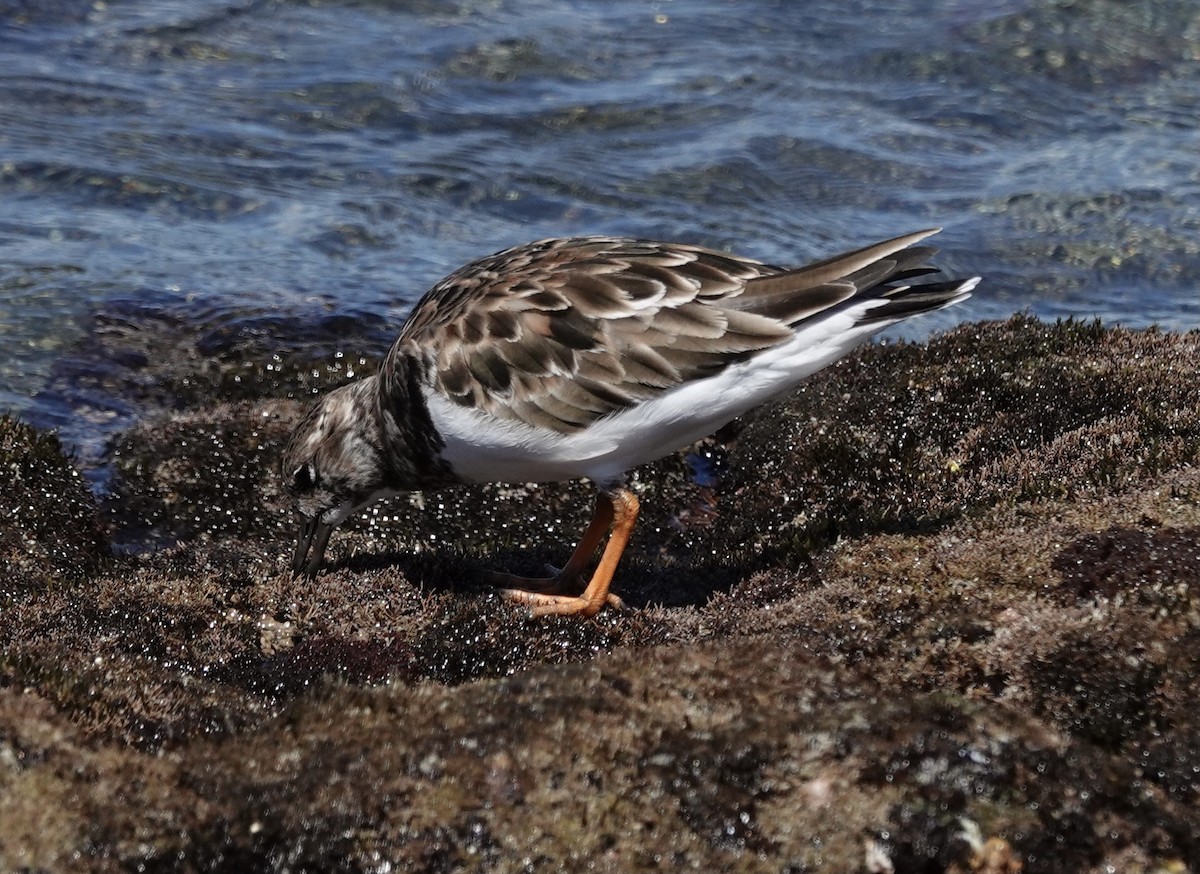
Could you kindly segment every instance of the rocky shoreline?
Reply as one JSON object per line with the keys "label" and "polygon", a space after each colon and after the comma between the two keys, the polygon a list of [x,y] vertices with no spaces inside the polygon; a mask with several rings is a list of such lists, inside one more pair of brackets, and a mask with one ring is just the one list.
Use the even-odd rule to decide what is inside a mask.
{"label": "rocky shoreline", "polygon": [[788,401],[757,413],[694,450],[715,465],[717,483],[697,482],[681,454],[638,471],[635,482],[645,513],[615,583],[628,607],[587,621],[534,620],[477,584],[480,567],[532,570],[565,557],[591,506],[587,484],[497,486],[394,499],[334,536],[328,571],[313,583],[285,574],[291,523],[277,485],[275,459],[303,404],[289,397],[345,377],[321,358],[278,360],[245,349],[220,361],[142,336],[137,384],[188,403],[143,420],[108,446],[112,492],[97,502],[53,436],[0,417],[0,823],[0,869],[38,871],[460,871],[680,869],[758,871],[1200,871],[1200,549],[1200,337],[1019,318],[961,327],[924,345],[873,346],[817,375]]}

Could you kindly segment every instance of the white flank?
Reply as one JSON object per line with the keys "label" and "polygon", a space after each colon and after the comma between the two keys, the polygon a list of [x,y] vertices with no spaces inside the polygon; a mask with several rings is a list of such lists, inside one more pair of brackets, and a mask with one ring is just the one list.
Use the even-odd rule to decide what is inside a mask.
{"label": "white flank", "polygon": [[[802,380],[841,357],[895,321],[856,324],[870,309],[888,302],[875,298],[800,325],[792,339],[706,378],[684,383],[640,404],[610,414],[578,432],[566,435],[498,417],[453,403],[438,393],[424,393],[432,421],[446,443],[442,455],[461,479],[469,481],[535,482],[587,478],[601,485],[617,481],[625,471],[661,457],[710,434],[734,418],[795,388]],[[965,295],[978,280],[967,280],[960,288]]]}

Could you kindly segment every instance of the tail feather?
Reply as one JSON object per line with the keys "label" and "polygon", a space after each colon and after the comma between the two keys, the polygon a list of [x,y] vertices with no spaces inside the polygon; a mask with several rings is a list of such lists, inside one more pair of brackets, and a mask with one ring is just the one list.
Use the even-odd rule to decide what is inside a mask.
{"label": "tail feather", "polygon": [[856,324],[868,325],[896,320],[949,305],[965,298],[979,279],[926,282],[912,285],[911,280],[940,272],[927,263],[937,251],[933,246],[915,245],[940,229],[929,229],[894,238],[795,269],[772,273],[750,280],[741,292],[722,299],[725,309],[763,317],[780,322],[794,330],[809,321],[852,309]]}
{"label": "tail feather", "polygon": [[896,321],[914,315],[939,309],[966,299],[979,282],[980,276],[967,279],[898,287],[889,290],[880,297],[880,304],[866,310],[856,324],[865,324]]}

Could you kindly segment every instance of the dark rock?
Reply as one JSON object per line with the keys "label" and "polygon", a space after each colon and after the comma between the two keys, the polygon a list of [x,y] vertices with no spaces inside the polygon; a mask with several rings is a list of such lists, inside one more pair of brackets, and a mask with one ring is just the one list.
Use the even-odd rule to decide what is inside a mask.
{"label": "dark rock", "polygon": [[[379,505],[334,535],[328,570],[316,580],[292,580],[285,570],[291,525],[273,467],[301,403],[282,396],[291,377],[243,397],[219,387],[244,365],[232,354],[190,383],[209,403],[138,425],[111,446],[116,472],[104,509],[125,552],[106,560],[91,501],[51,438],[9,422],[22,453],[74,499],[45,501],[27,473],[0,500],[36,508],[0,543],[16,574],[0,624],[0,869],[42,870],[554,870],[935,871],[1190,870],[1200,866],[1200,728],[1194,706],[1200,695],[1200,404],[1193,379],[1200,337],[1021,319],[962,327],[926,346],[871,347],[813,378],[799,393],[699,447],[727,459],[700,483],[677,456],[637,472],[645,514],[616,582],[631,609],[603,612],[592,621],[535,620],[478,584],[482,566],[529,572],[565,558],[592,505],[587,485],[495,486],[400,498]],[[164,355],[143,337],[142,378],[152,381]],[[292,393],[306,395],[311,371],[296,365]]]}
{"label": "dark rock", "polygon": [[96,573],[109,553],[93,497],[82,477],[64,454],[57,438],[0,414],[0,516],[0,610],[8,599],[24,589],[68,585]]}

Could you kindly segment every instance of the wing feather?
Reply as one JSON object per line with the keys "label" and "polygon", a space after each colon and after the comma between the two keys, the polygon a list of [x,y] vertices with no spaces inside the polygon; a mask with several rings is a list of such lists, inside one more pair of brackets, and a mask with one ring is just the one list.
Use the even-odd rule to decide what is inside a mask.
{"label": "wing feather", "polygon": [[881,307],[870,310],[881,318],[931,307],[948,295],[942,284],[917,285],[932,292],[921,298],[887,284],[927,273],[922,263],[934,250],[912,246],[934,231],[912,233],[792,270],[693,246],[607,238],[550,239],[508,250],[464,267],[433,287],[416,306],[383,366],[386,373],[394,356],[408,356],[420,363],[428,389],[502,418],[564,433],[580,430],[599,418],[689,381],[707,376],[790,338],[796,325],[867,293],[881,299]]}

